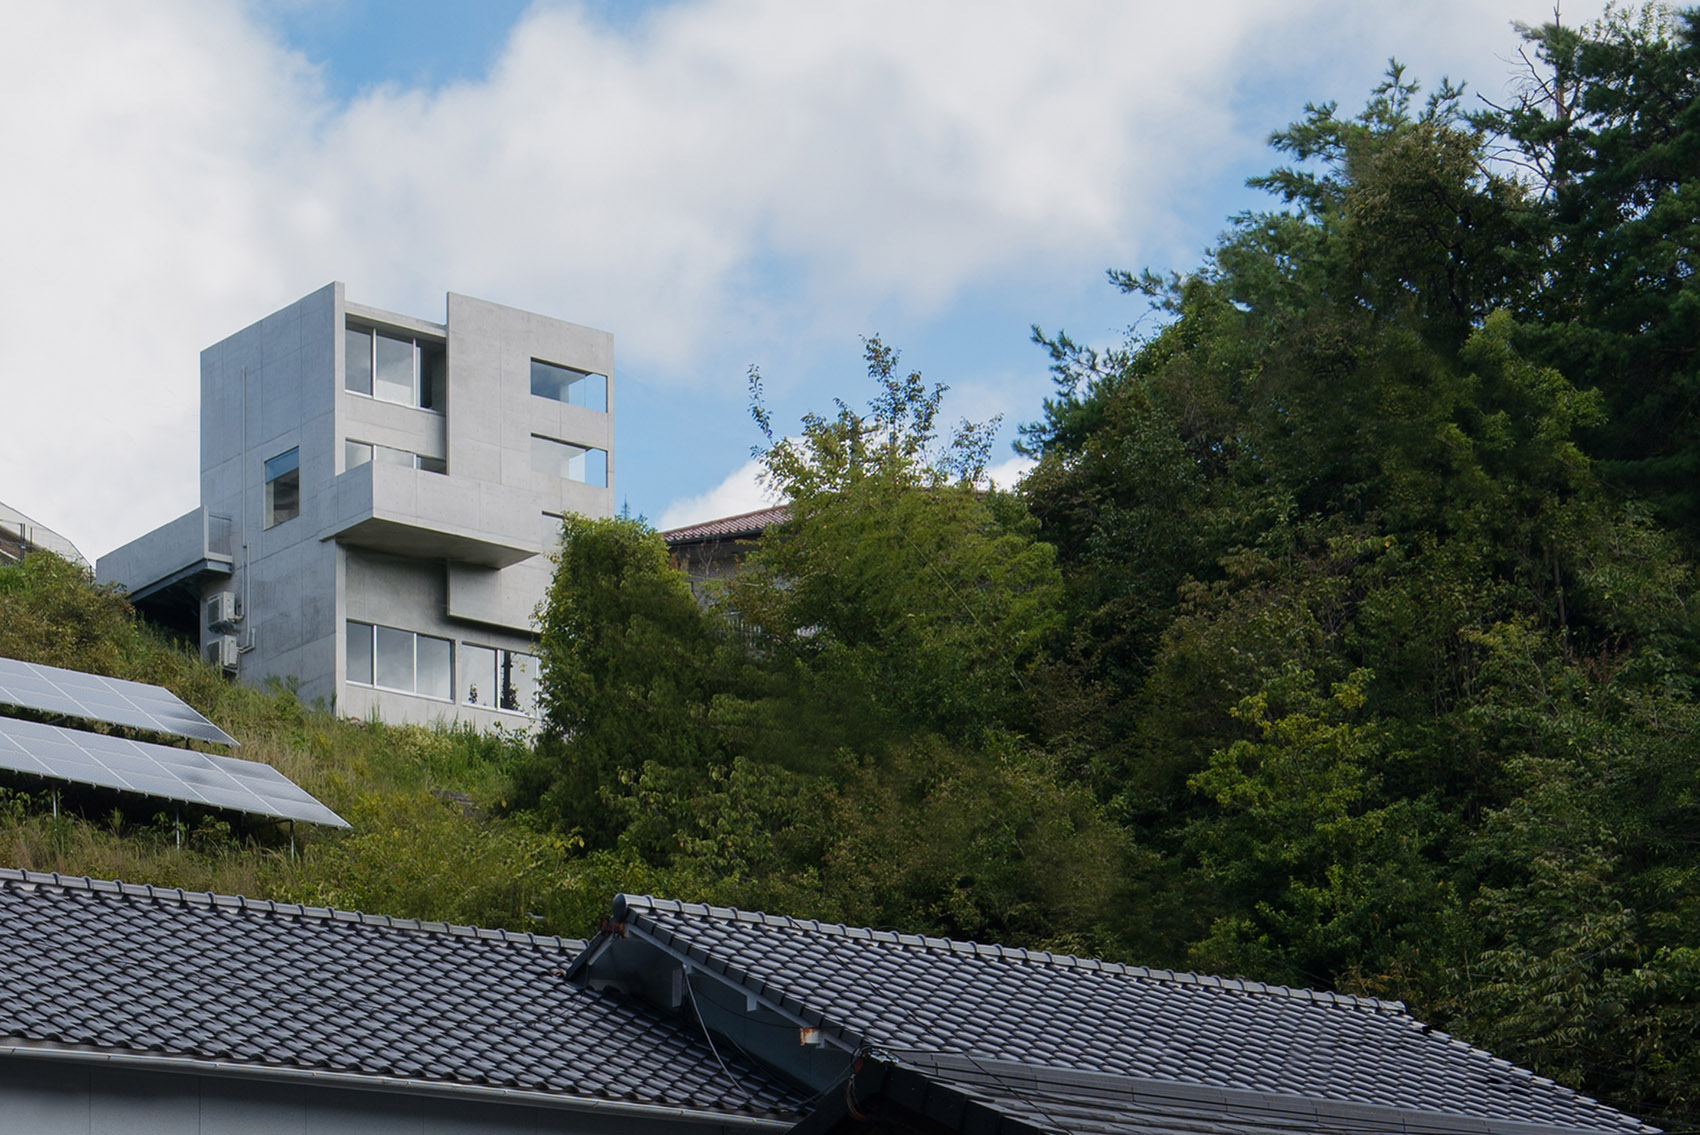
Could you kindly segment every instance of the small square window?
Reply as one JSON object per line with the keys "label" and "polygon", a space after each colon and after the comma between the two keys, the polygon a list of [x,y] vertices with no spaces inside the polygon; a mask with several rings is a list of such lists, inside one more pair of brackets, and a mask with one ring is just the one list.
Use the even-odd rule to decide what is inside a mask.
{"label": "small square window", "polygon": [[372,444],[351,440],[345,440],[345,469],[354,469],[373,460],[374,448]]}
{"label": "small square window", "polygon": [[295,448],[265,461],[264,527],[268,529],[298,516],[300,511],[299,449]]}

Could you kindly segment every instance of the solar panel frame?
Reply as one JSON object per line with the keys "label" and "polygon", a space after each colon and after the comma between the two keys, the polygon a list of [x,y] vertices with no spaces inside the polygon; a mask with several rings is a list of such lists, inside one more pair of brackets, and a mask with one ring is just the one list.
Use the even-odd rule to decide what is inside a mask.
{"label": "solar panel frame", "polygon": [[208,742],[236,748],[239,742],[163,687],[0,657],[0,704]]}
{"label": "solar panel frame", "polygon": [[276,769],[262,763],[14,718],[0,718],[0,768],[121,791],[251,814],[345,828],[351,825]]}

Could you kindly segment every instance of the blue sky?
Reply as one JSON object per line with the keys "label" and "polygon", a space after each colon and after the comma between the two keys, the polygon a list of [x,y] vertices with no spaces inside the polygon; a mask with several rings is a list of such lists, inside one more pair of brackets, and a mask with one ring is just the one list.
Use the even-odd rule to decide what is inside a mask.
{"label": "blue sky", "polygon": [[1445,73],[1500,95],[1518,43],[1510,22],[1551,16],[1540,0],[1212,2],[1181,6],[1112,1],[792,4],[777,0],[681,0],[657,4],[287,0],[239,5],[190,0],[67,0],[0,11],[0,143],[11,158],[0,180],[0,232],[12,269],[0,284],[0,413],[12,440],[0,449],[0,497],[99,555],[197,503],[198,350],[334,278],[358,301],[439,320],[451,289],[607,329],[617,336],[616,493],[634,511],[667,525],[755,507],[744,373],[761,366],[779,424],[866,394],[859,336],[879,334],[930,379],[951,385],[950,415],[1005,418],[997,461],[1050,388],[1043,355],[1028,342],[1031,323],[1112,344],[1143,311],[1104,282],[1107,267],[1187,269],[1234,213],[1261,203],[1242,182],[1273,162],[1264,140],[1315,99],[1357,106],[1395,53],[1431,86]]}

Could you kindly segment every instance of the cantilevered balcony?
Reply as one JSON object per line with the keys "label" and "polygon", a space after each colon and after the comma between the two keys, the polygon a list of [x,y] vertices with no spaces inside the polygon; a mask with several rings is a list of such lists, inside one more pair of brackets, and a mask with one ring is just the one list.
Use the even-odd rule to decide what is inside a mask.
{"label": "cantilevered balcony", "polygon": [[497,568],[510,566],[540,554],[538,503],[530,492],[505,486],[371,460],[339,475],[332,483],[329,524],[319,538],[401,556],[438,559]]}

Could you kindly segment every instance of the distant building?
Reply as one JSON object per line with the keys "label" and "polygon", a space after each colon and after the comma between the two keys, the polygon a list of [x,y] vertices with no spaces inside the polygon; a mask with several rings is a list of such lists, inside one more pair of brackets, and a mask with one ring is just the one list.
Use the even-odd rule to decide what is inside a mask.
{"label": "distant building", "polygon": [[306,700],[322,699],[342,714],[421,723],[444,719],[523,726],[534,707],[533,613],[551,578],[550,551],[564,513],[612,514],[613,340],[608,333],[450,293],[443,324],[352,303],[335,282],[202,352],[201,506],[99,559],[97,578],[123,584],[140,611],[198,641],[208,657],[247,682],[294,678]]}
{"label": "distant building", "polygon": [[783,523],[790,518],[789,506],[782,505],[660,532],[669,550],[673,564],[689,577],[694,595],[703,598],[705,584],[731,579],[758,537],[769,527]]}
{"label": "distant building", "polygon": [[19,562],[26,553],[39,550],[52,552],[88,570],[90,566],[85,558],[69,540],[7,505],[0,503],[0,564]]}

